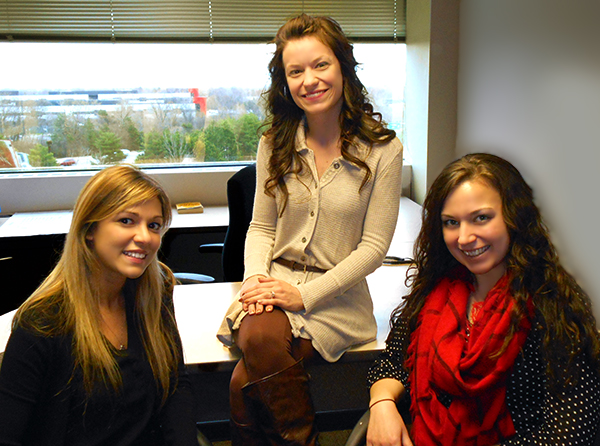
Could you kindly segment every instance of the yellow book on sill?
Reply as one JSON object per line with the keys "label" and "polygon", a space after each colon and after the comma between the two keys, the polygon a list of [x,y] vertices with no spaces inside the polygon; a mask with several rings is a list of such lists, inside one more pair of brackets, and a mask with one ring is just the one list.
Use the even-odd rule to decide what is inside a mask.
{"label": "yellow book on sill", "polygon": [[186,202],[184,203],[180,203],[176,204],[176,209],[179,214],[202,213],[204,209],[201,203],[199,202]]}

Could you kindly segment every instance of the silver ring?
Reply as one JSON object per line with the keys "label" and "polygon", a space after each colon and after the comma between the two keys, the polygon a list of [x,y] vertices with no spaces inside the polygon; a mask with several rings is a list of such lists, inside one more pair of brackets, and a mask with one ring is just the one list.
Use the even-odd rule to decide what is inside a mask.
{"label": "silver ring", "polygon": [[271,292],[271,298],[275,299],[273,298],[275,298],[275,293],[272,289]]}

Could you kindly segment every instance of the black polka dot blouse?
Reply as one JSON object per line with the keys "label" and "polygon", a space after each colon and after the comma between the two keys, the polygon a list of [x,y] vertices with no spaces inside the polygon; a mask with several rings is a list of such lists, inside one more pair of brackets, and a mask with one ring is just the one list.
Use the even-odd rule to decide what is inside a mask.
{"label": "black polka dot blouse", "polygon": [[[545,367],[540,350],[542,333],[539,325],[535,323],[517,360],[507,383],[507,405],[511,414],[516,431],[515,435],[500,444],[504,445],[557,446],[565,445],[576,446],[593,446],[600,423],[600,371],[594,371],[583,357],[578,358],[576,367],[580,372],[578,378],[571,384],[565,386],[559,398],[549,391]],[[369,371],[367,379],[370,387],[375,381],[385,378],[393,378],[402,382],[406,389],[408,399],[408,373],[402,366],[403,360],[400,355],[400,346],[405,336],[409,336],[408,329],[404,324],[396,324],[393,328],[384,350]],[[442,403],[449,406],[451,398],[446,402],[444,397],[439,399]]]}

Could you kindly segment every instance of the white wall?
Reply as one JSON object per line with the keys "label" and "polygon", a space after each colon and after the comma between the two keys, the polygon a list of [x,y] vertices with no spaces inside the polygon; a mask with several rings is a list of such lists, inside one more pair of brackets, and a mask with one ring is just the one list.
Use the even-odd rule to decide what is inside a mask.
{"label": "white wall", "polygon": [[[20,212],[46,211],[72,209],[82,186],[97,172],[93,171],[80,172],[35,174],[31,173],[0,175],[0,206],[3,215],[9,215]],[[174,203],[189,201],[199,201],[208,206],[226,205],[226,182],[241,166],[225,166],[210,168],[198,169],[190,168],[149,170],[149,173],[161,183]]]}
{"label": "white wall", "polygon": [[460,8],[460,25],[458,109],[458,156],[474,149],[479,150],[492,146],[491,152],[503,156],[517,166],[533,189],[537,200],[564,263],[593,298],[597,319],[600,314],[600,280],[598,255],[600,251],[600,210],[600,40],[600,4],[596,1],[536,0],[462,0]]}
{"label": "white wall", "polygon": [[429,186],[445,165],[454,159],[454,149],[456,137],[457,85],[458,62],[459,2],[455,0],[407,0],[407,20],[406,41],[407,45],[406,102],[406,144],[413,158],[413,199],[422,204]]}

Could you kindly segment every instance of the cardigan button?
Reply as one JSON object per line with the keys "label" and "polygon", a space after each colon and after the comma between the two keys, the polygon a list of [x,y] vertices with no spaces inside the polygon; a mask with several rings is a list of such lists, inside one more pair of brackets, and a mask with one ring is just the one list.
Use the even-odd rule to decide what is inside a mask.
{"label": "cardigan button", "polygon": [[307,237],[303,237],[302,240],[303,243],[305,243],[307,239],[305,238]]}
{"label": "cardigan button", "polygon": [[334,169],[339,169],[340,165],[338,162],[335,162],[334,165]]}

